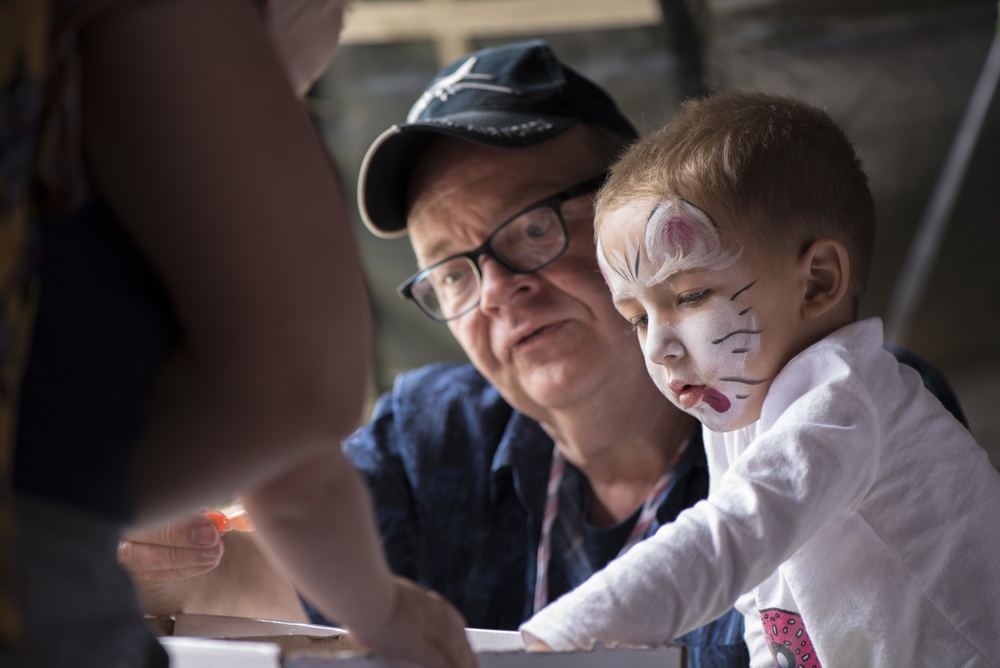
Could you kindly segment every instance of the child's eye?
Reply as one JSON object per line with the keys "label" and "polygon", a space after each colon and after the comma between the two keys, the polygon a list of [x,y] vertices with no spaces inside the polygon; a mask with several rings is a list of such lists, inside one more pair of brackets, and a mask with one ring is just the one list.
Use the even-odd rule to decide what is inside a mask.
{"label": "child's eye", "polygon": [[709,296],[710,290],[707,289],[698,291],[691,292],[678,296],[678,304],[689,306],[696,305]]}
{"label": "child's eye", "polygon": [[629,335],[639,330],[645,330],[649,321],[645,314],[635,316],[629,319],[631,326],[625,334]]}

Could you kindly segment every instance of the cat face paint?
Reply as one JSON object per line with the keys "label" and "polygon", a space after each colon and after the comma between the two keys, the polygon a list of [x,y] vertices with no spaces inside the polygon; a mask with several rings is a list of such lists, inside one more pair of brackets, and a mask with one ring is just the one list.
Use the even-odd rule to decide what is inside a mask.
{"label": "cat face paint", "polygon": [[756,421],[770,382],[784,364],[783,345],[771,356],[765,347],[766,316],[792,317],[784,293],[776,299],[764,289],[776,282],[780,274],[758,253],[750,253],[743,244],[725,241],[719,229],[707,214],[684,200],[646,198],[604,213],[598,243],[598,261],[619,312],[635,325],[650,374],[657,386],[675,405],[698,418],[713,431],[729,431]]}

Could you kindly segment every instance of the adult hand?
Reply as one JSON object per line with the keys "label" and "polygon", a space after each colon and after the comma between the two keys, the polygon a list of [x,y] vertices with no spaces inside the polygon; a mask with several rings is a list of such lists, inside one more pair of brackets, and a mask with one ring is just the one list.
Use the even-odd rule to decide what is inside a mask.
{"label": "adult hand", "polygon": [[286,574],[274,566],[260,550],[253,533],[229,531],[223,541],[216,524],[205,514],[193,513],[164,523],[134,531],[120,544],[119,559],[135,580],[144,611],[152,616],[166,616],[181,612],[270,619],[295,622],[309,622],[294,586]]}
{"label": "adult hand", "polygon": [[388,659],[431,668],[472,668],[476,666],[476,659],[465,634],[465,621],[457,610],[436,592],[425,590],[409,580],[394,577],[395,603],[390,618],[373,636],[365,636],[352,629],[355,636],[378,656]]}
{"label": "adult hand", "polygon": [[166,586],[209,571],[219,566],[224,550],[224,544],[219,531],[211,519],[200,513],[193,513],[154,526],[138,529],[128,535],[119,546],[119,560],[141,587],[151,587]]}

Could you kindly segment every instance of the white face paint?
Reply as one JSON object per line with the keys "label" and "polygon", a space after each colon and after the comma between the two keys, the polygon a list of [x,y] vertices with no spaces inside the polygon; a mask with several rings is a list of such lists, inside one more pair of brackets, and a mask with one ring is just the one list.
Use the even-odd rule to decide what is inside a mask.
{"label": "white face paint", "polygon": [[778,318],[790,312],[784,292],[776,300],[764,292],[764,283],[770,284],[777,273],[746,255],[743,244],[725,243],[718,228],[707,214],[682,199],[657,200],[646,198],[603,213],[597,250],[599,264],[619,312],[635,325],[651,376],[661,390],[675,405],[698,418],[712,430],[727,431],[755,422],[771,380],[783,364],[783,350],[774,355],[764,355],[761,303]]}

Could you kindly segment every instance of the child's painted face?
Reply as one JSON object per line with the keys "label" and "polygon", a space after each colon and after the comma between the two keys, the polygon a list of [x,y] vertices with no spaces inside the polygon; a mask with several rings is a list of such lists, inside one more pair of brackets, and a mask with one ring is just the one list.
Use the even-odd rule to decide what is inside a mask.
{"label": "child's painted face", "polygon": [[662,392],[678,407],[698,418],[713,431],[729,431],[756,422],[771,381],[797,350],[795,340],[800,311],[791,274],[795,260],[725,235],[705,213],[684,200],[645,198],[604,212],[597,250],[599,264],[619,312],[635,326],[650,375]]}

